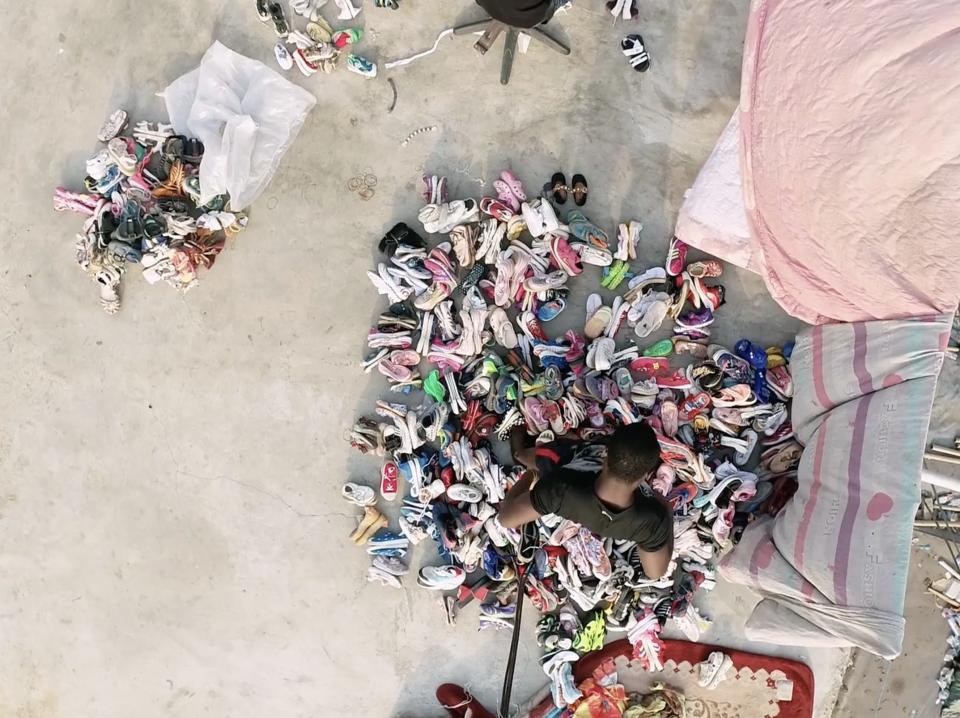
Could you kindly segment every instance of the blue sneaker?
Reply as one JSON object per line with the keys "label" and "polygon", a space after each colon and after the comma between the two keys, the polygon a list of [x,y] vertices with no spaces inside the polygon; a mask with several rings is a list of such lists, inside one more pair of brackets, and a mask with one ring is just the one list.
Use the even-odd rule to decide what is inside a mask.
{"label": "blue sneaker", "polygon": [[537,311],[537,316],[540,321],[547,322],[555,318],[562,312],[566,305],[564,299],[556,299],[543,303]]}

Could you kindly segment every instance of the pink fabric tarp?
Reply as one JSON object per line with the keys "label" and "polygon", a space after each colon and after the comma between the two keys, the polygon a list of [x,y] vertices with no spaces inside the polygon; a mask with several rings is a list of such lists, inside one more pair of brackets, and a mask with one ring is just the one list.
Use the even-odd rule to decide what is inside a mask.
{"label": "pink fabric tarp", "polygon": [[[953,311],[960,292],[955,276],[960,260],[960,130],[960,3],[955,0],[837,0],[826,4],[792,0],[757,0],[752,6],[745,47],[739,119],[741,164],[732,165],[729,140],[720,142],[688,196],[677,225],[678,236],[700,248],[761,273],[773,297],[793,316],[812,323],[910,317]],[[729,209],[731,189],[741,182],[750,238],[744,237],[738,208]]]}

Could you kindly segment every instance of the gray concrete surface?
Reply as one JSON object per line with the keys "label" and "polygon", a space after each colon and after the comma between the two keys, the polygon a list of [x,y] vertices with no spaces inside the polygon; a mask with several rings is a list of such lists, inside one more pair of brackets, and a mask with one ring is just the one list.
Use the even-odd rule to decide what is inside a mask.
{"label": "gray concrete surface", "polygon": [[912,549],[911,580],[908,587],[905,608],[906,625],[902,655],[894,661],[887,661],[859,650],[855,653],[838,695],[835,714],[839,717],[876,718],[936,718],[941,714],[936,702],[938,688],[935,683],[947,648],[945,641],[949,631],[932,596],[924,590],[923,578],[935,580],[943,576],[943,571],[936,562],[935,555],[942,554],[948,556],[942,541],[921,535],[919,541],[930,546],[930,550]]}
{"label": "gray concrete surface", "polygon": [[[644,220],[642,259],[659,263],[682,197],[736,103],[746,1],[645,0],[642,22],[614,27],[598,0],[585,0],[551,26],[576,47],[568,60],[537,48],[518,60],[512,85],[498,85],[499,52],[478,59],[466,38],[446,41],[437,55],[392,74],[400,92],[395,112],[387,114],[392,92],[383,78],[368,82],[348,73],[295,79],[320,100],[265,196],[252,208],[250,226],[188,297],[129,276],[122,314],[107,318],[71,255],[78,217],[52,213],[49,193],[58,184],[79,187],[99,122],[118,104],[140,120],[164,118],[156,92],[196,63],[213,39],[272,65],[273,33],[256,19],[252,0],[16,4],[6,0],[0,35],[0,143],[8,181],[0,228],[0,632],[0,715],[25,717],[439,715],[431,693],[440,681],[463,682],[491,703],[499,688],[508,637],[475,632],[475,615],[468,611],[454,630],[445,627],[435,598],[413,588],[403,593],[365,584],[366,556],[346,541],[355,514],[337,495],[343,479],[374,480],[376,462],[350,453],[342,434],[384,388],[380,380],[358,372],[366,328],[381,305],[364,278],[380,233],[396,220],[416,217],[415,180],[423,168],[450,175],[455,194],[480,194],[476,183],[508,164],[532,187],[558,168],[586,173],[591,183],[590,216],[606,225],[629,216]],[[367,0],[365,52],[383,61],[428,47],[441,28],[480,15],[468,1],[404,0],[401,12],[378,11]],[[757,278],[731,271],[726,280],[731,300],[716,328],[718,339],[783,340],[797,327],[770,302]],[[750,597],[721,588],[704,609],[720,619],[711,641],[736,643]],[[813,661],[823,715],[828,714],[845,653],[781,651]],[[639,26],[650,47],[654,67],[644,76],[629,70],[619,50],[619,37]],[[521,699],[542,684],[529,625],[521,647],[516,693]],[[380,177],[375,200],[364,203],[344,189],[349,177],[368,168]],[[435,123],[439,130],[399,147],[408,132]]]}

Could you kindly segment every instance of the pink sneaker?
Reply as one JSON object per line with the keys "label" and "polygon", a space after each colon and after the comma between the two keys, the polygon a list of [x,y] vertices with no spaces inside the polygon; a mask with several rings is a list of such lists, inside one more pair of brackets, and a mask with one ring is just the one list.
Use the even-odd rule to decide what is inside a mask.
{"label": "pink sneaker", "polygon": [[669,276],[679,276],[684,270],[688,245],[674,236],[670,244],[666,265],[666,271]]}
{"label": "pink sneaker", "polygon": [[579,254],[570,247],[565,238],[559,235],[549,235],[549,245],[551,254],[555,264],[562,270],[571,276],[579,275],[583,270]]}

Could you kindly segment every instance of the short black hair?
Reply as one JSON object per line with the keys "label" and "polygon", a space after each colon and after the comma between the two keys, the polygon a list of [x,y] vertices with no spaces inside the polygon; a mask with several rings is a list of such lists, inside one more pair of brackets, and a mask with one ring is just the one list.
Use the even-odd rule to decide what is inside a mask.
{"label": "short black hair", "polygon": [[614,478],[627,483],[636,483],[646,478],[656,470],[660,463],[660,447],[655,432],[645,421],[618,427],[610,437],[607,446],[607,469]]}

